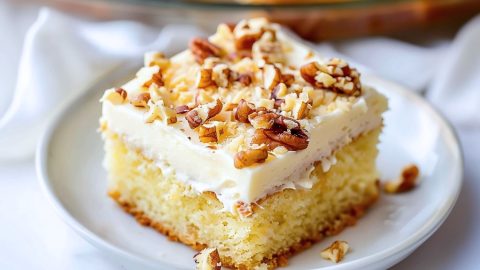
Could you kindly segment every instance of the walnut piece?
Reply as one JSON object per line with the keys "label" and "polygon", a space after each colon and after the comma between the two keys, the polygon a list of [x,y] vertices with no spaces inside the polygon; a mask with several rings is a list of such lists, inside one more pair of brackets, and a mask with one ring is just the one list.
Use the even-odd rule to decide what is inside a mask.
{"label": "walnut piece", "polygon": [[391,181],[386,182],[383,187],[387,193],[401,193],[409,191],[415,188],[419,174],[419,170],[417,166],[413,164],[409,164],[403,168],[402,172],[398,179]]}
{"label": "walnut piece", "polygon": [[197,63],[202,64],[203,64],[204,60],[209,57],[220,57],[221,55],[221,49],[207,40],[208,39],[199,38],[195,38],[190,41],[189,48],[192,53],[194,56]]}
{"label": "walnut piece", "polygon": [[322,258],[329,260],[336,263],[340,262],[348,251],[349,250],[349,246],[347,242],[345,241],[334,241],[329,247],[323,250],[322,250],[320,254]]}
{"label": "walnut piece", "polygon": [[147,108],[148,106],[148,102],[150,99],[150,93],[146,92],[142,93],[141,93],[130,100],[130,103],[136,107]]}
{"label": "walnut piece", "polygon": [[219,254],[217,249],[215,248],[205,248],[194,256],[194,260],[196,264],[196,268],[194,269],[201,270],[221,270],[221,263]]}
{"label": "walnut piece", "polygon": [[241,169],[252,165],[256,163],[260,163],[264,162],[267,158],[268,154],[267,150],[263,149],[249,149],[247,150],[238,152],[235,156],[234,159],[234,165],[237,169]]}

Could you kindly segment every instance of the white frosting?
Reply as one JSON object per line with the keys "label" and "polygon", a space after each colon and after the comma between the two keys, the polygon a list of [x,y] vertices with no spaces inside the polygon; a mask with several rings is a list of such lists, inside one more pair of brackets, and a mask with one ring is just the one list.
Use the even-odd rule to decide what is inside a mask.
{"label": "white frosting", "polygon": [[370,89],[365,89],[363,97],[359,98],[349,110],[338,108],[327,115],[316,117],[317,124],[309,133],[310,141],[307,149],[295,152],[289,152],[266,163],[241,169],[236,169],[233,164],[233,156],[224,149],[214,150],[189,140],[185,134],[180,129],[185,123],[181,121],[172,125],[166,125],[159,121],[149,124],[145,124],[142,111],[128,104],[114,105],[109,102],[103,102],[103,118],[107,123],[110,130],[123,136],[127,144],[141,150],[145,156],[156,161],[165,174],[174,173],[179,180],[189,183],[200,192],[208,190],[215,192],[227,209],[237,201],[252,202],[279,188],[300,186],[308,188],[312,186],[314,180],[307,177],[299,177],[302,172],[310,172],[314,162],[321,160],[323,169],[328,170],[330,166],[335,163],[335,158],[331,156],[332,152],[345,145],[361,134],[382,125],[381,113],[386,109],[386,102],[383,96]]}

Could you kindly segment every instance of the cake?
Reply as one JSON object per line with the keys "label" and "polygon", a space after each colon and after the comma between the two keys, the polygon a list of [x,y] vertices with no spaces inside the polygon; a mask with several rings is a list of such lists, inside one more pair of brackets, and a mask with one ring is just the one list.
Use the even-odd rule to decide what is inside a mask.
{"label": "cake", "polygon": [[158,52],[145,53],[145,64],[132,80],[121,86],[106,90],[102,98],[101,132],[105,143],[105,166],[108,173],[108,194],[143,225],[150,226],[174,240],[198,249],[212,248],[218,251],[222,265],[236,269],[254,269],[260,266],[271,269],[286,264],[288,257],[327,236],[339,233],[345,226],[352,225],[379,196],[378,177],[375,164],[378,138],[382,128],[382,114],[387,108],[387,99],[372,88],[362,84],[359,72],[342,59],[322,57],[276,25],[260,17],[242,21],[235,25],[220,24],[212,37],[191,39],[188,49],[169,58]]}

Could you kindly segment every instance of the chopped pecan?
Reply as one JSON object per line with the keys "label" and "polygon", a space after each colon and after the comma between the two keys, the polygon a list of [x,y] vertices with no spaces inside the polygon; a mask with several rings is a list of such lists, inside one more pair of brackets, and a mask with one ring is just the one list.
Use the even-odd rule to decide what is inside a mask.
{"label": "chopped pecan", "polygon": [[201,68],[197,74],[196,83],[196,87],[199,88],[205,88],[209,86],[215,85],[215,83],[213,79],[212,78],[212,69],[209,69]]}
{"label": "chopped pecan", "polygon": [[241,99],[237,107],[234,111],[234,116],[236,120],[245,123],[249,123],[249,121],[248,117],[251,113],[255,112],[255,106],[251,103],[249,103],[243,99]]}
{"label": "chopped pecan", "polygon": [[263,131],[266,136],[271,139],[275,141],[279,142],[289,150],[292,151],[296,151],[304,149],[308,147],[308,137],[305,133],[291,130],[291,132],[272,129],[268,129]]}
{"label": "chopped pecan", "polygon": [[127,92],[122,88],[116,88],[114,91],[119,94],[122,98],[124,100],[128,99],[127,98]]}
{"label": "chopped pecan", "polygon": [[189,110],[190,112],[190,108],[186,105],[179,105],[181,106],[177,106],[175,109],[175,112],[178,114],[183,114],[188,112]]}
{"label": "chopped pecan", "polygon": [[248,149],[250,150],[241,151],[236,154],[234,158],[234,166],[238,169],[239,169],[250,166],[256,163],[260,163],[264,162],[267,158],[268,154],[267,150],[263,149]]}
{"label": "chopped pecan", "polygon": [[212,125],[201,125],[199,128],[199,140],[204,143],[216,142],[218,141],[217,136],[216,126]]}
{"label": "chopped pecan", "polygon": [[266,149],[266,150],[270,151],[278,147],[283,146],[284,145],[279,142],[275,141],[271,139],[264,134],[264,129],[256,129],[254,134],[252,138],[252,143],[254,144],[261,145],[265,145]]}
{"label": "chopped pecan", "polygon": [[320,253],[321,257],[325,259],[330,260],[336,263],[340,262],[348,251],[349,250],[349,246],[347,242],[345,241],[334,241],[330,246],[325,249]]}
{"label": "chopped pecan", "polygon": [[106,101],[106,100],[112,103],[113,104],[120,104],[124,103],[127,97],[127,93],[124,89],[120,88],[115,88],[117,89],[112,89],[106,90],[101,100],[102,101]]}
{"label": "chopped pecan", "polygon": [[233,111],[238,105],[239,104],[233,103],[227,103],[224,107],[225,111]]}
{"label": "chopped pecan", "polygon": [[356,69],[352,68],[344,61],[337,58],[333,58],[324,65],[321,65],[316,62],[312,62],[301,67],[300,72],[304,80],[316,87],[323,88],[335,92],[355,96],[359,96],[361,93],[360,75]]}
{"label": "chopped pecan", "polygon": [[204,123],[209,119],[221,112],[223,105],[223,104],[218,98],[216,101],[206,104],[200,105],[197,107],[187,112],[185,117],[189,124],[190,128],[194,129]]}
{"label": "chopped pecan", "polygon": [[237,209],[238,213],[244,217],[249,217],[249,216],[253,215],[253,208],[252,210],[251,204],[246,203],[241,201],[237,201],[239,202],[236,202],[235,207]]}
{"label": "chopped pecan", "polygon": [[281,82],[285,84],[288,87],[292,85],[295,81],[295,76],[292,74],[282,74],[281,77]]}
{"label": "chopped pecan", "polygon": [[239,51],[233,52],[228,55],[228,59],[233,62],[236,62],[241,60],[245,58],[252,58],[252,53],[251,51],[241,50],[243,51]]}
{"label": "chopped pecan", "polygon": [[194,260],[196,264],[196,268],[194,269],[201,270],[221,270],[222,266],[219,254],[217,249],[215,248],[206,248],[193,256]]}
{"label": "chopped pecan", "polygon": [[315,78],[320,70],[320,65],[317,63],[319,62],[311,62],[300,67],[300,74],[304,80],[314,86],[317,86],[317,83]]}
{"label": "chopped pecan", "polygon": [[193,54],[197,63],[203,64],[204,60],[209,57],[217,57],[221,56],[221,49],[207,40],[208,39],[199,38],[195,38],[190,41],[189,48]]}
{"label": "chopped pecan", "polygon": [[384,184],[384,190],[389,193],[399,193],[406,192],[411,190],[416,186],[416,182],[418,178],[419,174],[419,170],[417,166],[413,164],[409,164],[403,168],[402,172],[399,178],[393,181],[390,181]]}
{"label": "chopped pecan", "polygon": [[258,40],[259,40],[261,36],[264,33],[258,32],[260,33],[250,34],[245,34],[235,39],[235,46],[237,50],[241,51],[245,50],[246,51],[251,51],[254,43]]}
{"label": "chopped pecan", "polygon": [[164,86],[163,77],[161,71],[157,71],[159,72],[152,74],[152,76],[150,80],[144,83],[145,88],[146,87],[150,87],[154,82],[157,86]]}
{"label": "chopped pecan", "polygon": [[198,111],[194,110],[192,110],[188,112],[185,117],[188,122],[189,126],[193,129],[199,126],[204,122],[200,116],[199,115]]}
{"label": "chopped pecan", "polygon": [[237,80],[241,83],[246,86],[249,86],[253,81],[253,75],[250,71],[249,73],[244,73],[239,75]]}
{"label": "chopped pecan", "polygon": [[278,85],[281,81],[281,73],[280,69],[273,65],[265,65],[264,68],[263,73],[263,77],[264,85],[265,89],[271,90]]}
{"label": "chopped pecan", "polygon": [[130,100],[130,103],[136,107],[139,107],[146,108],[149,100],[150,100],[150,93],[146,92],[142,93],[141,93]]}
{"label": "chopped pecan", "polygon": [[255,129],[259,129],[263,128],[264,129],[271,129],[275,121],[274,120],[279,116],[275,113],[271,112],[259,111],[261,112],[255,112],[249,115],[248,117],[249,121]]}

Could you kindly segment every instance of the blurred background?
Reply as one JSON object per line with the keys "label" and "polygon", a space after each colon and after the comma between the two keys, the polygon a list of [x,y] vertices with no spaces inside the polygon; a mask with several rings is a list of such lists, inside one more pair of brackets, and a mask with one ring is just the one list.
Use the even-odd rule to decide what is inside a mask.
{"label": "blurred background", "polygon": [[[422,95],[450,120],[460,138],[465,157],[465,177],[461,195],[453,212],[439,231],[413,254],[393,269],[478,269],[480,258],[477,253],[480,248],[480,180],[480,7],[480,0],[193,0],[0,0],[0,84],[0,255],[0,269],[122,269],[123,267],[105,256],[76,235],[55,214],[41,193],[36,179],[33,155],[38,136],[61,105],[74,98],[102,75],[128,61],[140,59],[142,51],[156,47],[155,38],[161,38],[168,26],[185,26],[189,33],[212,33],[219,22],[236,22],[244,18],[263,16],[284,25],[311,42],[321,53],[342,57],[354,62],[363,72],[376,74],[402,85]],[[103,46],[104,39],[118,42],[107,47]],[[59,93],[69,93],[62,101],[59,97]]]}

